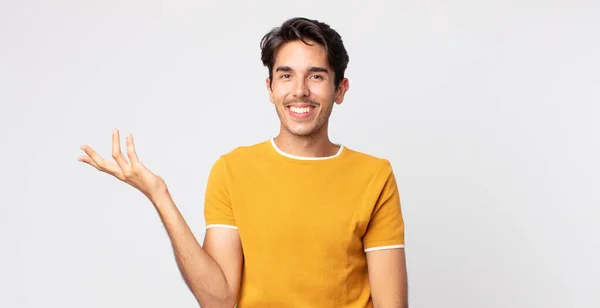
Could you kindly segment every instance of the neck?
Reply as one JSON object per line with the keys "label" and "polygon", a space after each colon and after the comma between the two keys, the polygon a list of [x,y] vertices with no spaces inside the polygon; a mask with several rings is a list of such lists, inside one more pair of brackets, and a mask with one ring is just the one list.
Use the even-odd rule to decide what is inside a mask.
{"label": "neck", "polygon": [[291,155],[303,157],[326,157],[335,155],[341,147],[332,143],[329,138],[326,132],[322,133],[320,132],[314,135],[306,136],[300,136],[294,135],[283,129],[282,129],[277,137],[274,138],[274,142],[280,150]]}

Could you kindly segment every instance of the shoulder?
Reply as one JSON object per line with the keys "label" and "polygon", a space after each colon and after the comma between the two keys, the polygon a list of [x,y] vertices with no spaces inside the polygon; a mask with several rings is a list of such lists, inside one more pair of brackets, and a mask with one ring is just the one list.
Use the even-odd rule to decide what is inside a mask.
{"label": "shoulder", "polygon": [[269,146],[268,141],[262,141],[256,143],[245,145],[239,145],[235,147],[229,151],[224,153],[219,157],[219,161],[228,164],[245,164],[257,159],[258,158],[266,155]]}
{"label": "shoulder", "polygon": [[384,157],[378,156],[365,152],[359,151],[345,146],[345,156],[349,165],[353,168],[358,168],[375,173],[388,173],[392,172],[392,165],[389,159]]}

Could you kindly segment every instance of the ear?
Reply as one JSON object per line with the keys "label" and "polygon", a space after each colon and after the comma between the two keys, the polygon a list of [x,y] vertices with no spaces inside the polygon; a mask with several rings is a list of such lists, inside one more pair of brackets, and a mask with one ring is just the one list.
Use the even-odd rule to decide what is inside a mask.
{"label": "ear", "polygon": [[334,102],[339,105],[343,102],[345,94],[349,89],[349,80],[345,77],[340,83],[335,93]]}
{"label": "ear", "polygon": [[272,104],[273,103],[275,102],[272,90],[271,83],[271,79],[267,77],[266,80],[266,87],[269,93],[269,97]]}

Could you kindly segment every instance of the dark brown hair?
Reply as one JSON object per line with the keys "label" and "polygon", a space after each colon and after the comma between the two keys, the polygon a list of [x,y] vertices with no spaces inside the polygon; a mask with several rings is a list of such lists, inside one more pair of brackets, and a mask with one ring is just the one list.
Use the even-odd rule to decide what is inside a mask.
{"label": "dark brown hair", "polygon": [[310,45],[308,41],[313,41],[323,46],[327,53],[328,61],[334,72],[334,82],[336,89],[342,80],[349,61],[349,57],[340,35],[328,25],[322,22],[301,17],[297,17],[286,20],[281,26],[274,28],[262,38],[260,45],[261,49],[261,58],[263,65],[267,67],[269,71],[269,77],[272,81],[273,68],[275,60],[275,55],[279,47],[288,42],[299,40]]}

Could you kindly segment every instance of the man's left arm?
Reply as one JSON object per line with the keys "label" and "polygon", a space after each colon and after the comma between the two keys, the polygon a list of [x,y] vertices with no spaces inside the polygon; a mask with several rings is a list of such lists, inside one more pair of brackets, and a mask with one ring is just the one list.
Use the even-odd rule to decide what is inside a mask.
{"label": "man's left arm", "polygon": [[364,250],[366,254],[372,300],[375,308],[408,308],[407,273],[404,244],[404,221],[402,213],[399,193],[395,177],[390,162],[386,162],[374,177],[367,190],[371,197],[367,199],[373,202],[369,224],[363,239]]}
{"label": "man's left arm", "polygon": [[383,249],[370,251],[366,253],[371,291],[373,302],[375,308],[408,308],[407,268],[404,248],[395,248],[393,249]]}

